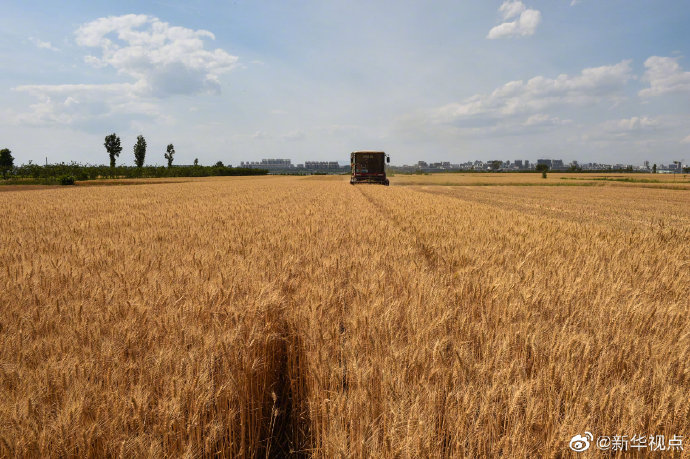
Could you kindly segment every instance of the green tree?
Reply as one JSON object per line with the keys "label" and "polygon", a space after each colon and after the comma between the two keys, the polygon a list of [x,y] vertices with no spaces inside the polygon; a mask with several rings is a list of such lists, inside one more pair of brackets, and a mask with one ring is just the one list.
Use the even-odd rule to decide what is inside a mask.
{"label": "green tree", "polygon": [[656,174],[657,172],[657,165],[655,164],[653,164],[652,171],[653,174]]}
{"label": "green tree", "polygon": [[492,170],[498,170],[500,169],[502,165],[502,161],[496,160],[492,160],[494,161],[490,161],[490,166]]}
{"label": "green tree", "polygon": [[194,166],[198,166],[199,165],[199,161],[198,158],[195,158],[194,161]]}
{"label": "green tree", "polygon": [[545,164],[538,164],[535,169],[542,174],[542,178],[547,178],[547,171],[549,170],[549,166]]}
{"label": "green tree", "polygon": [[138,168],[143,167],[145,159],[146,149],[146,142],[143,136],[139,135],[136,142],[134,146],[135,163]]}
{"label": "green tree", "polygon": [[217,161],[217,163],[215,163],[214,167],[224,167],[224,165],[222,161]]}
{"label": "green tree", "polygon": [[106,136],[104,145],[109,155],[110,159],[110,167],[114,169],[115,165],[116,157],[119,157],[119,155],[122,150],[120,138],[114,133],[113,134]]}
{"label": "green tree", "polygon": [[3,179],[5,179],[7,172],[11,171],[14,167],[14,159],[12,155],[10,149],[5,148],[0,151],[0,170],[2,173]]}
{"label": "green tree", "polygon": [[173,144],[168,144],[166,152],[164,156],[168,163],[168,167],[171,167],[173,162],[173,158],[175,153],[175,150]]}

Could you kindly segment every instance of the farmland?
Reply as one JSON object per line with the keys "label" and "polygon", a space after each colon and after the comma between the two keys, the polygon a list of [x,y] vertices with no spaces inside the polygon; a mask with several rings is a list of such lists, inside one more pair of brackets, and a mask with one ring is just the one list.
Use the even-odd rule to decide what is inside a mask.
{"label": "farmland", "polygon": [[281,456],[289,452],[318,457],[547,456],[566,454],[570,437],[589,430],[597,435],[690,435],[690,183],[665,178],[658,182],[604,180],[572,174],[542,179],[535,174],[395,176],[391,186],[350,186],[342,176],[201,178],[173,183],[58,188],[0,192],[0,456]]}

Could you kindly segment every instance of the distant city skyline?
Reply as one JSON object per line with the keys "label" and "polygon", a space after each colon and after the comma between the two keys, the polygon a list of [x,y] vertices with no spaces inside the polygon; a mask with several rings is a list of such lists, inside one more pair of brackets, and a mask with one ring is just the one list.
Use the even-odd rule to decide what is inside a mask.
{"label": "distant city skyline", "polygon": [[347,161],[351,150],[374,149],[389,152],[395,165],[420,160],[460,163],[472,160],[556,158],[569,161],[630,164],[690,161],[690,4],[669,0],[594,1],[590,0],[419,1],[344,2],[219,1],[171,2],[143,1],[58,3],[41,0],[4,2],[0,13],[0,148],[11,148],[17,164],[52,162],[104,163],[107,159],[102,139],[113,131],[122,138],[123,152],[118,164],[133,164],[132,148],[139,133],[148,141],[147,164],[163,164],[166,145],[174,143],[179,163],[259,161],[269,157],[285,157],[296,161]]}
{"label": "distant city skyline", "polygon": [[[541,158],[534,161],[525,159],[503,160],[496,159],[488,161],[480,160],[473,160],[457,163],[449,161],[434,162],[419,160],[411,164],[390,164],[389,166],[395,169],[446,170],[532,170],[540,164],[546,165],[550,170],[567,170],[573,168],[585,170],[596,170],[632,168],[637,171],[646,170],[652,170],[653,166],[657,166],[657,170],[679,170],[690,167],[690,162],[672,161],[667,164],[645,161],[641,164],[622,163],[582,162],[575,160],[566,162],[558,158]],[[241,161],[239,166],[266,169],[270,171],[305,170],[331,171],[349,169],[350,163],[345,163],[334,161],[306,161],[302,163],[293,163],[290,158],[263,158],[259,161]]]}

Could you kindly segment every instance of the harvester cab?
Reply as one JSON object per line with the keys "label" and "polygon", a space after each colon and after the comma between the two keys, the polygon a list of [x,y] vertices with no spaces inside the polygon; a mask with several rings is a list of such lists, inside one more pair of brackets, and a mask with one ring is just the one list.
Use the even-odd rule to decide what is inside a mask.
{"label": "harvester cab", "polygon": [[386,176],[385,164],[390,162],[390,156],[381,151],[356,151],[351,153],[351,177],[350,184],[357,184],[364,183],[389,185],[389,181]]}

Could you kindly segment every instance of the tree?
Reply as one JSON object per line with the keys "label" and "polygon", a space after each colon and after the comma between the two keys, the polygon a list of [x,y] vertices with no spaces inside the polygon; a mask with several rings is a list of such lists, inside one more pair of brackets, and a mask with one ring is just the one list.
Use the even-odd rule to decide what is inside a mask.
{"label": "tree", "polygon": [[172,143],[167,146],[167,151],[164,156],[168,163],[168,164],[169,169],[172,165],[173,161],[173,157],[175,153],[174,147]]}
{"label": "tree", "polygon": [[490,166],[492,170],[498,170],[500,169],[502,165],[502,161],[496,160],[492,160],[494,161],[490,161]]}
{"label": "tree", "polygon": [[542,178],[547,178],[547,171],[549,170],[549,166],[546,164],[538,164],[535,169],[542,174]]}
{"label": "tree", "polygon": [[6,173],[14,168],[14,159],[12,155],[10,149],[5,148],[0,151],[0,169],[2,172],[3,179],[6,178]]}
{"label": "tree", "polygon": [[143,167],[145,159],[146,149],[146,142],[143,136],[139,135],[137,138],[137,141],[134,146],[135,163],[138,168]]}
{"label": "tree", "polygon": [[113,168],[115,167],[115,158],[120,156],[119,155],[122,150],[120,139],[114,132],[113,134],[106,136],[104,145],[109,155],[110,159],[110,167]]}
{"label": "tree", "polygon": [[653,163],[652,172],[654,174],[658,173],[657,172],[657,167],[656,162],[654,165]]}
{"label": "tree", "polygon": [[215,163],[214,167],[224,167],[224,165],[222,161],[217,161],[219,162]]}

